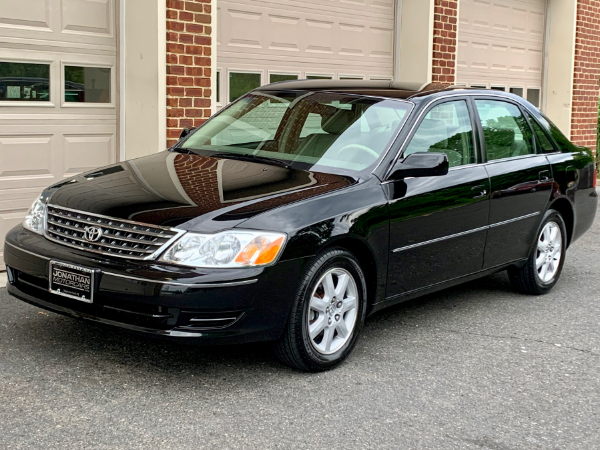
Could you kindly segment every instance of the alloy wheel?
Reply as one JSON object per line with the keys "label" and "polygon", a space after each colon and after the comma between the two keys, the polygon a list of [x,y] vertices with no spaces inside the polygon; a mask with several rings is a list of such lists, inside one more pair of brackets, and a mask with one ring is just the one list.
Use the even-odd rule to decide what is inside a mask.
{"label": "alloy wheel", "polygon": [[538,239],[536,262],[535,260],[538,276],[541,282],[547,284],[553,280],[559,269],[562,252],[562,234],[559,226],[556,222],[550,221],[543,228]]}
{"label": "alloy wheel", "polygon": [[308,316],[308,334],[313,347],[320,353],[326,355],[332,354],[341,349],[351,337],[357,320],[357,284],[352,275],[346,270],[339,268],[332,268],[325,273],[316,284],[309,301]]}

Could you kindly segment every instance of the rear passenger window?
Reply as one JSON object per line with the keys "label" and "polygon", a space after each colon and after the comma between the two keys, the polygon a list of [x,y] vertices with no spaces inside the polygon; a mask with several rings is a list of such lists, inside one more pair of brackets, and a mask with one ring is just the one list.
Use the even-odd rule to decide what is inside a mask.
{"label": "rear passenger window", "polygon": [[554,147],[546,134],[536,120],[533,119],[531,115],[526,113],[532,128],[533,128],[535,135],[536,135],[538,147],[540,148],[540,152],[547,153],[552,153],[556,151]]}
{"label": "rear passenger window", "polygon": [[413,153],[424,152],[432,152],[445,153],[448,157],[450,168],[476,162],[474,149],[472,128],[468,110],[465,100],[442,103],[432,108],[422,121],[403,155],[405,157]]}
{"label": "rear passenger window", "polygon": [[492,100],[476,100],[476,105],[482,125],[485,141],[486,152],[488,161],[527,155],[535,153],[533,143],[533,137],[529,126],[525,118],[518,107],[514,104],[502,101]]}

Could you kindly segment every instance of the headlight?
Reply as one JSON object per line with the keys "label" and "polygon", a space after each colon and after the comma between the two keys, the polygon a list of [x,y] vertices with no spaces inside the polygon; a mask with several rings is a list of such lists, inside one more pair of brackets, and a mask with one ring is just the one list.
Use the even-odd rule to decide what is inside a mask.
{"label": "headlight", "polygon": [[43,234],[44,224],[45,219],[46,205],[41,196],[33,204],[29,210],[23,222],[23,226],[27,229],[34,232],[39,234]]}
{"label": "headlight", "polygon": [[231,268],[265,266],[276,261],[284,246],[287,235],[280,233],[254,231],[246,230],[233,230],[213,235],[206,235],[188,232],[184,235],[165,252],[161,259],[166,262],[195,267],[208,267]]}

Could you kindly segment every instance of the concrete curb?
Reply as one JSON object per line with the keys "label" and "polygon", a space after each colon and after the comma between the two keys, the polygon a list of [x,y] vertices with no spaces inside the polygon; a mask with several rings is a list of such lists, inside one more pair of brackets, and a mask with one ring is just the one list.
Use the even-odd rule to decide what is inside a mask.
{"label": "concrete curb", "polygon": [[2,288],[6,286],[7,282],[7,276],[6,272],[0,272],[0,288]]}

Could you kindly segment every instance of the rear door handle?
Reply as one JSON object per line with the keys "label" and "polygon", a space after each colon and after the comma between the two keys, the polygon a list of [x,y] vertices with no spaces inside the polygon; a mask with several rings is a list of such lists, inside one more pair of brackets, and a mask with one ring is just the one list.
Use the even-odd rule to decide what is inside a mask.
{"label": "rear door handle", "polygon": [[483,185],[473,186],[472,191],[477,194],[473,197],[475,198],[479,198],[484,197],[487,195],[487,191],[485,186]]}

